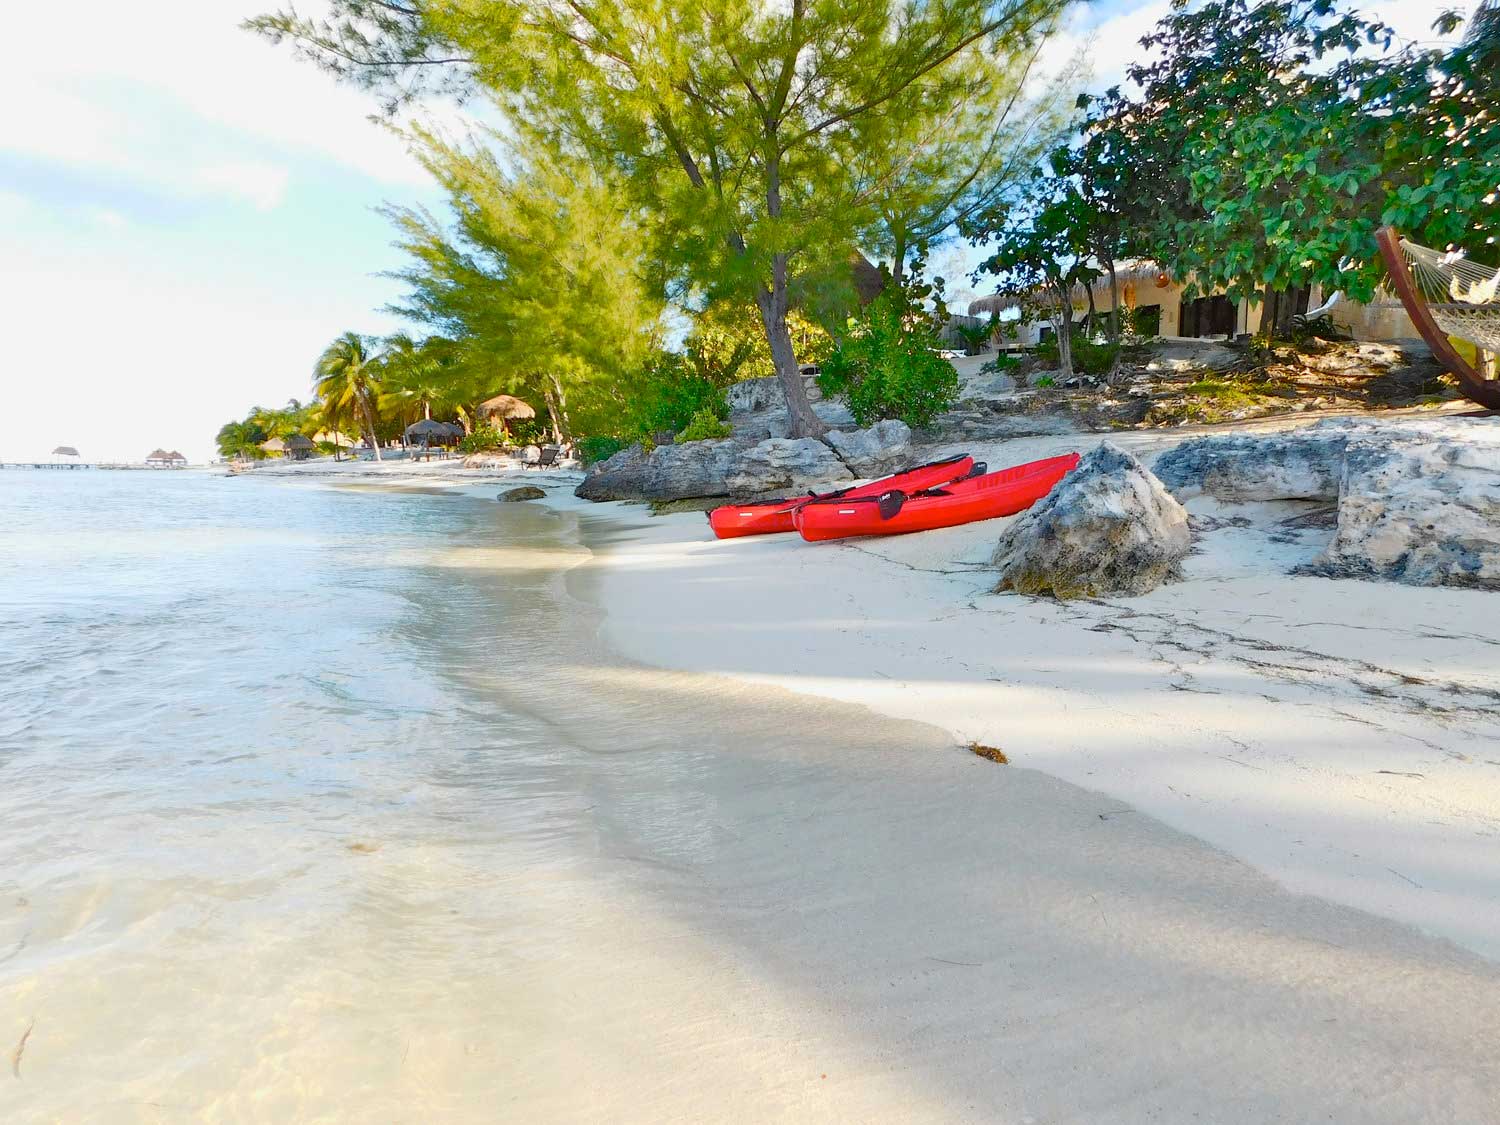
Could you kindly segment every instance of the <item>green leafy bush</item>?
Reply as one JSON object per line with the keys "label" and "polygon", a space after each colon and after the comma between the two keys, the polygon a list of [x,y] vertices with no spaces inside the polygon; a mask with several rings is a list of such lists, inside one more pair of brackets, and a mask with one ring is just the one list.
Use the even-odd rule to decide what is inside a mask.
{"label": "green leafy bush", "polygon": [[1045,388],[1056,386],[1055,380],[1051,376],[1043,375],[1035,381],[1034,387]]}
{"label": "green leafy bush", "polygon": [[817,382],[825,394],[843,397],[861,427],[885,418],[897,418],[914,427],[928,424],[955,401],[960,385],[955,367],[935,353],[939,341],[923,315],[913,311],[902,295],[886,292],[871,303],[857,320],[851,320],[848,331],[823,365]]}
{"label": "green leafy bush", "polygon": [[626,432],[635,438],[644,438],[667,432],[678,433],[691,424],[696,415],[706,409],[717,419],[728,418],[728,406],[723,390],[713,379],[694,370],[682,356],[663,352],[639,376],[632,387],[625,418]]}
{"label": "green leafy bush", "polygon": [[1000,353],[979,367],[980,374],[1001,374],[1009,372],[1020,366],[1021,361],[1019,357],[1008,353]]}
{"label": "green leafy bush", "polygon": [[[1120,345],[1108,343],[1094,343],[1078,332],[1072,336],[1071,349],[1072,363],[1075,373],[1092,376],[1102,376],[1110,372],[1120,351]],[[1038,358],[1051,365],[1056,365],[1060,359],[1056,339],[1049,337],[1038,345],[1035,353]]]}
{"label": "green leafy bush", "polygon": [[580,439],[576,444],[579,455],[585,466],[606,460],[621,450],[628,447],[630,443],[621,438],[607,435],[597,435]]}
{"label": "green leafy bush", "polygon": [[481,426],[476,428],[459,441],[458,448],[463,454],[497,450],[505,444],[505,436],[494,426]]}
{"label": "green leafy bush", "polygon": [[724,439],[729,437],[732,431],[729,425],[719,418],[712,407],[706,405],[697,411],[686,426],[677,435],[677,441],[690,441]]}

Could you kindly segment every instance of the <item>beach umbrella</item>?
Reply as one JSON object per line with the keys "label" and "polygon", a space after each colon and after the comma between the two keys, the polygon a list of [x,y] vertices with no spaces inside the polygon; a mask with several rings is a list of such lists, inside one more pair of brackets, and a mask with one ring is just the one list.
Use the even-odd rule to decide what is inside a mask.
{"label": "beach umbrella", "polygon": [[312,440],[317,444],[331,444],[343,448],[352,448],[356,443],[352,438],[336,430],[321,430],[314,434]]}
{"label": "beach umbrella", "polygon": [[287,445],[279,438],[272,438],[260,444],[260,448],[267,453],[284,453]]}
{"label": "beach umbrella", "polygon": [[466,436],[463,427],[457,423],[445,422],[440,424],[445,428],[447,439],[454,441],[460,441]]}

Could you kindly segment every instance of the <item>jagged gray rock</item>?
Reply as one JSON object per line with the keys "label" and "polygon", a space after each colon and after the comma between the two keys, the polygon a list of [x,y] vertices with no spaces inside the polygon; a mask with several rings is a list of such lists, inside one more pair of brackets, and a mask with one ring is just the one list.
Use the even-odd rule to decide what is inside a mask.
{"label": "jagged gray rock", "polygon": [[546,492],[541,488],[531,485],[527,485],[506,490],[497,495],[497,500],[506,503],[527,501],[546,498]]}
{"label": "jagged gray rock", "polygon": [[740,453],[729,470],[725,482],[730,495],[748,496],[768,492],[787,490],[796,492],[818,485],[853,479],[853,474],[831,447],[816,439],[773,438],[763,441]]}
{"label": "jagged gray rock", "polygon": [[726,481],[736,460],[746,448],[745,442],[725,440],[721,441],[701,441],[659,446],[647,453],[639,443],[619,452],[594,467],[574,492],[581,498],[598,501],[619,500],[670,500],[728,495]]}
{"label": "jagged gray rock", "polygon": [[1156,477],[1131,455],[1106,441],[1096,448],[1038,504],[1015,519],[1004,531],[993,556],[1001,577],[996,589],[1063,598],[1145,594],[1173,576],[1192,545],[1187,513]]}
{"label": "jagged gray rock", "polygon": [[1389,433],[1351,438],[1346,447],[1339,496],[1337,530],[1323,557],[1299,572],[1335,577],[1386,579],[1422,586],[1450,585],[1500,590],[1500,420],[1465,419],[1449,439],[1391,440]]}
{"label": "jagged gray rock", "polygon": [[726,388],[725,397],[731,413],[752,413],[784,407],[785,400],[778,380],[774,376],[742,380]]}
{"label": "jagged gray rock", "polygon": [[831,430],[825,439],[856,477],[875,477],[884,476],[903,468],[911,462],[911,430],[905,423],[898,420],[883,420],[866,429],[846,430]]}
{"label": "jagged gray rock", "polygon": [[1242,502],[1291,499],[1332,500],[1338,496],[1344,453],[1350,434],[1349,425],[1341,420],[1296,430],[1263,434],[1221,435],[1190,440],[1160,455],[1153,466],[1154,475],[1180,500],[1201,493],[1229,502]]}

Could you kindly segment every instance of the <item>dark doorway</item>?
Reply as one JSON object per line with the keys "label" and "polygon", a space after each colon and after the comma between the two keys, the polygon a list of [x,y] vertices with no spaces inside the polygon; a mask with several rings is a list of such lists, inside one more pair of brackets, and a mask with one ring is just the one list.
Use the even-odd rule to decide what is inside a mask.
{"label": "dark doorway", "polygon": [[1133,312],[1133,326],[1137,335],[1148,338],[1160,335],[1161,305],[1138,306]]}
{"label": "dark doorway", "polygon": [[1202,337],[1216,335],[1232,336],[1236,333],[1237,305],[1226,294],[1181,301],[1179,334],[1184,337]]}

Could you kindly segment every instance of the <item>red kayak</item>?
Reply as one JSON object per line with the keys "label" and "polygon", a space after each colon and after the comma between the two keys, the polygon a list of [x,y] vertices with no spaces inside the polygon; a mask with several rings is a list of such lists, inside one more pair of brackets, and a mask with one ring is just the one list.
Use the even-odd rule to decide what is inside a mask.
{"label": "red kayak", "polygon": [[806,541],[819,541],[857,536],[896,534],[934,529],[1015,514],[1028,508],[1048,494],[1055,485],[1080,462],[1079,454],[1074,453],[967,478],[919,492],[892,490],[873,496],[830,498],[810,501],[793,512],[794,525]]}
{"label": "red kayak", "polygon": [[804,496],[722,506],[709,512],[709,522],[717,538],[724,538],[794,531],[793,514],[797,508],[812,501],[875,496],[894,490],[912,493],[954,481],[969,474],[975,468],[972,457],[965,455],[927,464],[867,484],[824,494],[809,493]]}

